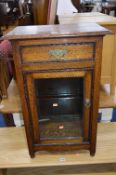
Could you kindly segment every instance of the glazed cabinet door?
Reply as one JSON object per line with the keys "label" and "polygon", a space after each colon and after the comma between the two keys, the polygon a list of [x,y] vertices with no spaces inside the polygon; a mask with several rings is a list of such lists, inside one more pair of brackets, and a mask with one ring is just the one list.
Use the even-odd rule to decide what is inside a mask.
{"label": "glazed cabinet door", "polygon": [[34,144],[42,149],[47,147],[48,150],[50,144],[52,147],[49,148],[56,148],[60,146],[66,149],[69,145],[73,147],[73,146],[85,143],[89,144],[89,135],[90,131],[89,129],[90,117],[91,103],[91,99],[92,71],[60,71],[58,72],[51,72],[31,73],[26,75],[27,89],[28,96],[27,94],[28,107],[30,112],[30,116],[32,123],[32,129],[34,140]]}

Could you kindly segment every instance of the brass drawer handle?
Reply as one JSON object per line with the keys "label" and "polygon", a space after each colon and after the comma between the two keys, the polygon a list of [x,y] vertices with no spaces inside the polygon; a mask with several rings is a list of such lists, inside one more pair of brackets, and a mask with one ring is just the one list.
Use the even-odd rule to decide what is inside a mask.
{"label": "brass drawer handle", "polygon": [[63,57],[67,54],[67,50],[64,50],[58,49],[56,50],[49,50],[49,56],[56,60],[61,59],[67,59]]}

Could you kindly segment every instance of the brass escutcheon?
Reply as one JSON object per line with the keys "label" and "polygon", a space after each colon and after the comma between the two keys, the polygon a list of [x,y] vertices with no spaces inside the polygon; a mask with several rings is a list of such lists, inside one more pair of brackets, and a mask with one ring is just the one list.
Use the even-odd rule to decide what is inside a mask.
{"label": "brass escutcheon", "polygon": [[56,50],[49,50],[49,56],[56,60],[61,59],[67,59],[63,57],[67,54],[67,50],[64,50],[58,49]]}

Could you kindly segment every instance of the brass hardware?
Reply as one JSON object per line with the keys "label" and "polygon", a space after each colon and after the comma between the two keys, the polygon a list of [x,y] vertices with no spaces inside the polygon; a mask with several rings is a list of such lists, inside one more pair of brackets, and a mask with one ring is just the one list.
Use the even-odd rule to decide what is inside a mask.
{"label": "brass hardware", "polygon": [[85,101],[85,106],[89,108],[91,106],[91,102],[89,98],[86,98]]}
{"label": "brass hardware", "polygon": [[59,59],[63,59],[61,60],[65,59],[67,59],[63,57],[67,54],[67,50],[55,49],[57,50],[49,50],[49,56],[53,58],[54,59],[58,60]]}

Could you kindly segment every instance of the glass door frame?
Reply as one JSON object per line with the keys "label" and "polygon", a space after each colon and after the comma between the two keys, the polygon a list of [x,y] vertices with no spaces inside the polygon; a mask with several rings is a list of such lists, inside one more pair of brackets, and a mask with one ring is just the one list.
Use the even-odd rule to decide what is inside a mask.
{"label": "glass door frame", "polygon": [[[39,125],[37,104],[36,101],[36,92],[34,80],[36,79],[61,78],[69,78],[74,77],[76,78],[81,77],[84,79],[83,88],[84,93],[83,98],[83,119],[82,123],[83,127],[83,142],[82,139],[76,139],[72,140],[68,139],[64,140],[69,143],[74,143],[81,144],[85,142],[89,142],[89,138],[90,128],[89,123],[90,125],[90,120],[91,98],[92,94],[91,94],[92,76],[92,72],[91,70],[83,71],[79,70],[81,71],[68,71],[42,72],[31,73],[26,75],[27,88],[29,109],[30,113],[31,116],[30,116],[32,123],[32,127],[33,133],[34,143],[39,144],[53,144],[53,140],[52,140],[41,142],[40,135]],[[62,143],[62,140],[58,140],[58,144]]]}

